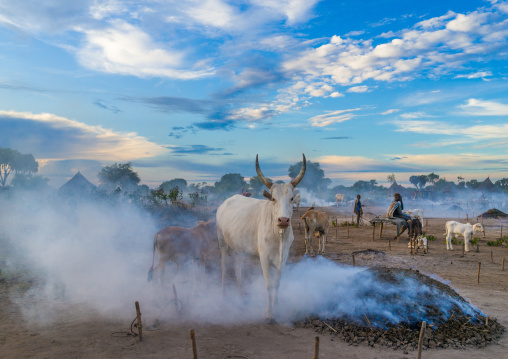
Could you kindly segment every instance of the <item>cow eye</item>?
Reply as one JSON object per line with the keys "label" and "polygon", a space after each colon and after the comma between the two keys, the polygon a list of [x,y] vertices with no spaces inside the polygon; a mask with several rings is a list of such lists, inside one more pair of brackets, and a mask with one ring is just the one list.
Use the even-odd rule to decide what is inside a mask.
{"label": "cow eye", "polygon": [[294,199],[294,197],[292,197],[291,200],[292,202]]}

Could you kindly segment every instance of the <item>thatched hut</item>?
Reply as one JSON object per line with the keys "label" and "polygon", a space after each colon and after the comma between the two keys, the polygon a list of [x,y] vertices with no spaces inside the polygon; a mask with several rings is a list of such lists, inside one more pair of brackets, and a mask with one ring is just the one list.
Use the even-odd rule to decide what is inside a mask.
{"label": "thatched hut", "polygon": [[61,186],[58,190],[58,194],[64,196],[86,196],[94,193],[97,191],[97,187],[89,181],[78,171],[70,180]]}

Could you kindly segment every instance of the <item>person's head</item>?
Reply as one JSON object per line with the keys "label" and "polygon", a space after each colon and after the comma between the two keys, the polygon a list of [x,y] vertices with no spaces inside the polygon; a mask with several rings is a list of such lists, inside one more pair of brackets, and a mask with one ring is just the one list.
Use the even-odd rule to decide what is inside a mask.
{"label": "person's head", "polygon": [[402,199],[402,195],[401,197],[400,193],[395,193],[394,195],[394,199],[397,201],[401,201]]}
{"label": "person's head", "polygon": [[358,194],[357,193],[357,198],[360,199],[362,197]]}

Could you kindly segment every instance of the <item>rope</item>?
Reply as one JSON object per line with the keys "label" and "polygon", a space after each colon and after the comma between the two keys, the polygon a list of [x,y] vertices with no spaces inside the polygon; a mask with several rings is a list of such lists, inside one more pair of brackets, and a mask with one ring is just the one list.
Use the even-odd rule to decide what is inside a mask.
{"label": "rope", "polygon": [[132,332],[123,332],[121,331],[117,332],[113,332],[112,331],[111,336],[117,337],[121,337],[134,336],[134,337],[138,336],[138,333],[136,333],[133,331],[133,327],[138,327],[136,326],[138,325],[133,323],[137,320],[137,314],[136,316],[131,323],[130,327],[130,331]]}

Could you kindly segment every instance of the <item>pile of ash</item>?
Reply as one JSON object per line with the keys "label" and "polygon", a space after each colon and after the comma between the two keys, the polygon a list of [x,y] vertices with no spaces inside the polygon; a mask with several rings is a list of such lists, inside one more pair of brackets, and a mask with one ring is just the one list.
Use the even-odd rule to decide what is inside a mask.
{"label": "pile of ash", "polygon": [[482,214],[483,218],[493,218],[497,219],[502,218],[507,218],[508,216],[508,214],[505,213],[497,209],[493,208],[492,208]]}
{"label": "pile of ash", "polygon": [[417,348],[421,322],[426,320],[427,330],[423,343],[425,348],[450,348],[483,347],[494,340],[499,339],[505,328],[492,318],[486,324],[486,317],[451,288],[445,284],[413,270],[377,267],[355,274],[357,283],[373,277],[380,285],[360,286],[360,289],[353,289],[357,307],[352,310],[347,297],[343,303],[338,296],[335,302],[329,302],[326,309],[317,314],[309,314],[303,319],[293,322],[296,327],[312,328],[319,332],[328,331],[354,346],[363,343],[373,347],[383,346],[395,349],[410,350]]}

